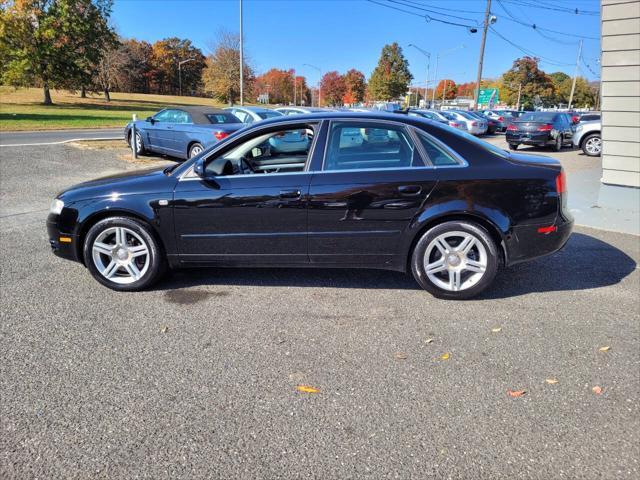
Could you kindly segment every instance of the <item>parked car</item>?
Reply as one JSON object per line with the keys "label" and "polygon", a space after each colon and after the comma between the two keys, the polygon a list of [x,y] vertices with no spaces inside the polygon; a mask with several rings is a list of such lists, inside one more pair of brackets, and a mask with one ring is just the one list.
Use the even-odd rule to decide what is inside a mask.
{"label": "parked car", "polygon": [[[245,126],[237,117],[226,111],[210,107],[194,106],[167,107],[144,121],[135,121],[136,133],[136,151],[138,155],[147,152],[164,154],[183,159],[191,158],[198,155],[207,148],[215,144]],[[132,121],[126,125],[123,136],[131,147],[131,136]]]}
{"label": "parked car", "polygon": [[408,111],[408,115],[413,116],[421,117],[436,121],[467,132],[466,122],[461,121],[448,118],[441,112],[433,110],[416,109],[412,109]]}
{"label": "parked car", "polygon": [[[53,201],[47,221],[49,244],[58,256],[82,262],[97,281],[113,290],[130,291],[148,288],[169,268],[200,266],[296,266],[372,268],[411,272],[418,283],[435,296],[450,299],[471,298],[489,287],[502,264],[508,266],[558,251],[567,242],[574,223],[568,209],[565,173],[556,159],[507,151],[435,122],[405,115],[327,112],[313,115],[270,119],[254,124],[216,144],[197,157],[172,166],[122,174],[80,184],[61,192]],[[274,156],[261,146],[272,136],[303,129],[312,140],[305,152]],[[382,144],[343,144],[345,134],[364,129],[385,131],[390,141]]]}
{"label": "parked car", "polygon": [[503,124],[503,130],[501,131],[506,131],[509,125],[523,113],[525,113],[515,110],[502,109],[498,110],[488,110],[482,111],[485,115]]}
{"label": "parked car", "polygon": [[320,107],[309,107],[293,106],[288,107],[284,107],[276,108],[275,111],[277,111],[284,115],[296,115],[303,114],[320,113],[329,111],[333,111],[331,109]]}
{"label": "parked car", "polygon": [[602,152],[601,127],[601,120],[595,120],[597,121],[581,122],[577,125],[572,141],[574,147],[581,148],[586,155],[591,156],[600,156]]}
{"label": "parked car", "polygon": [[569,114],[560,112],[527,112],[515,121],[507,128],[506,135],[506,140],[510,149],[516,150],[520,144],[531,145],[542,147],[550,147],[556,151],[560,151],[561,148],[571,143],[575,129]]}
{"label": "parked car", "polygon": [[487,132],[488,126],[486,121],[478,119],[474,117],[465,111],[453,110],[445,110],[441,112],[441,113],[450,119],[465,123],[468,133],[478,136],[483,134]]}
{"label": "parked car", "polygon": [[247,125],[264,120],[264,119],[282,116],[283,114],[273,109],[269,109],[261,107],[254,107],[250,106],[246,107],[242,106],[243,107],[230,107],[223,109],[228,111],[236,117],[243,123]]}
{"label": "parked car", "polygon": [[490,134],[494,134],[498,131],[501,131],[503,127],[503,123],[485,115],[481,112],[475,111],[469,111],[465,112],[472,116],[487,123],[487,128],[486,133]]}
{"label": "parked car", "polygon": [[594,121],[600,121],[601,119],[601,113],[599,112],[586,112],[582,114],[581,113],[579,123],[589,122]]}

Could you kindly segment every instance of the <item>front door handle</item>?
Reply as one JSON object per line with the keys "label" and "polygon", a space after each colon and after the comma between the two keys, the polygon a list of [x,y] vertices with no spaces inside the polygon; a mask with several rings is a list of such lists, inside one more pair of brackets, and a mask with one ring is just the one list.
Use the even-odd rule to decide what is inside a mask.
{"label": "front door handle", "polygon": [[301,194],[301,192],[298,188],[293,190],[281,190],[279,194],[280,199],[281,198],[290,198],[288,199],[300,198]]}
{"label": "front door handle", "polygon": [[412,196],[418,195],[421,193],[422,189],[419,185],[406,185],[402,186],[399,186],[398,189],[399,193],[403,195]]}

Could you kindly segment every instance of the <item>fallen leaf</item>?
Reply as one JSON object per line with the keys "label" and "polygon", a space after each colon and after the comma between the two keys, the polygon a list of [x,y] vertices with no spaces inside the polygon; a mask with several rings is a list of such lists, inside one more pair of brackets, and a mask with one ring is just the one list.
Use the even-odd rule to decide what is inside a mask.
{"label": "fallen leaf", "polygon": [[305,385],[298,385],[296,388],[298,391],[306,393],[318,393],[321,391],[320,390],[314,387]]}
{"label": "fallen leaf", "polygon": [[501,331],[503,329],[500,327],[495,327],[497,328],[492,328],[492,330],[491,330],[493,333],[497,333]]}
{"label": "fallen leaf", "polygon": [[557,379],[553,378],[548,378],[545,380],[547,384],[549,384],[553,385],[559,383],[559,381]]}
{"label": "fallen leaf", "polygon": [[440,356],[441,361],[442,360],[449,360],[450,356],[450,353],[448,352],[445,353]]}
{"label": "fallen leaf", "polygon": [[161,333],[167,333],[168,331],[168,326],[163,326],[161,329]]}
{"label": "fallen leaf", "polygon": [[593,393],[597,394],[595,395],[601,395],[603,392],[604,390],[605,389],[599,386],[594,386],[592,389]]}
{"label": "fallen leaf", "polygon": [[407,354],[404,352],[396,352],[395,357],[400,360],[403,360],[407,358]]}
{"label": "fallen leaf", "polygon": [[507,393],[510,397],[517,398],[522,396],[526,394],[526,391],[524,390],[518,390],[514,391],[508,388]]}
{"label": "fallen leaf", "polygon": [[606,352],[610,350],[610,346],[604,346],[599,348],[599,351],[604,352]]}
{"label": "fallen leaf", "polygon": [[427,338],[424,342],[425,344],[429,344],[433,342],[433,338]]}

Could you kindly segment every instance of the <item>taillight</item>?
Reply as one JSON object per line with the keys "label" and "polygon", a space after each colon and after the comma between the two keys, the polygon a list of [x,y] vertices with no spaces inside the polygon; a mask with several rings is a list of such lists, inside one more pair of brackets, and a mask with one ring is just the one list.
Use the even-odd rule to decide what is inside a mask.
{"label": "taillight", "polygon": [[556,178],[556,190],[558,194],[564,194],[567,192],[566,179],[566,175],[563,169],[562,168],[560,173]]}
{"label": "taillight", "polygon": [[549,124],[546,124],[541,126],[536,130],[539,131],[550,131],[553,129],[553,125]]}
{"label": "taillight", "polygon": [[504,119],[501,115],[499,118],[498,116],[498,121],[502,122]]}
{"label": "taillight", "polygon": [[215,131],[214,134],[215,138],[219,141],[229,136],[229,133],[222,131]]}
{"label": "taillight", "polygon": [[457,127],[456,128],[460,126],[460,124],[455,122],[449,122],[449,125],[453,127]]}
{"label": "taillight", "polygon": [[517,127],[513,124],[510,124],[507,128],[508,131],[517,131]]}

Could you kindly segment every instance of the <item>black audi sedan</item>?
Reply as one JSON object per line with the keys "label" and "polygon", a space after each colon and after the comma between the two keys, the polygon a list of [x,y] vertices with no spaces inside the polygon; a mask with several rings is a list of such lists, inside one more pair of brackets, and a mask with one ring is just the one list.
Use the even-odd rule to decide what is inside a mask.
{"label": "black audi sedan", "polygon": [[[329,112],[266,120],[235,133],[190,160],[169,167],[122,174],[79,184],[56,196],[47,221],[51,248],[57,255],[83,263],[97,281],[115,290],[130,291],[148,288],[169,268],[200,266],[229,267],[335,267],[385,269],[412,273],[418,283],[438,298],[469,299],[489,287],[500,268],[549,254],[563,247],[572,232],[573,220],[566,207],[567,195],[564,171],[556,159],[507,152],[455,129],[421,118],[390,114]],[[288,154],[271,150],[269,139],[293,132],[309,138],[307,150]]]}
{"label": "black audi sedan", "polygon": [[551,147],[554,151],[559,151],[565,146],[571,146],[575,127],[570,114],[559,112],[527,112],[515,120],[507,127],[505,137],[511,150],[516,150],[520,144],[530,145],[542,147]]}

